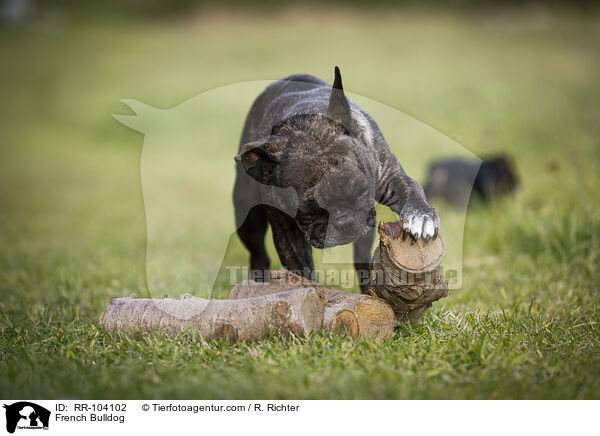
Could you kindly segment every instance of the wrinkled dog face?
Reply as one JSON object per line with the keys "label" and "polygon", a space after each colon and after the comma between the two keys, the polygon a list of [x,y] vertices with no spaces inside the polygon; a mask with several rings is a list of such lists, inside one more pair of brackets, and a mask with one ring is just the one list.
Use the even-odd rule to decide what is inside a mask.
{"label": "wrinkled dog face", "polygon": [[[316,206],[313,211],[306,213],[309,219],[315,217],[312,226],[299,225],[302,231],[309,236],[308,240],[315,247],[322,248],[350,243],[366,233],[375,223],[375,215],[373,185],[369,180],[368,173],[365,173],[361,163],[353,156],[341,158],[333,157],[329,161],[330,167],[329,171],[324,173],[314,190],[312,205]],[[299,224],[303,222],[305,211],[301,208],[297,218]],[[310,203],[311,199],[301,202],[303,206]]]}
{"label": "wrinkled dog face", "polygon": [[322,115],[297,115],[274,127],[270,136],[264,140],[245,145],[242,149],[238,160],[249,175],[262,183],[283,188],[292,187],[298,196],[298,208],[296,216],[296,223],[307,241],[316,248],[323,248],[350,243],[367,233],[375,224],[374,182],[368,167],[369,163],[364,161],[363,145],[350,135],[342,125]]}

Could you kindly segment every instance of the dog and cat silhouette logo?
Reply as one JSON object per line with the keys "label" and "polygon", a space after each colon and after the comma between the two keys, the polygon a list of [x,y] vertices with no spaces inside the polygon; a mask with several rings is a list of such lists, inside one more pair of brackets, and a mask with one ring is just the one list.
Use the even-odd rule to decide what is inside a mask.
{"label": "dog and cat silhouette logo", "polygon": [[10,405],[2,405],[6,410],[6,430],[10,433],[14,433],[17,428],[22,429],[48,429],[50,416],[51,412],[43,407],[31,402],[21,401],[23,402],[17,402]]}

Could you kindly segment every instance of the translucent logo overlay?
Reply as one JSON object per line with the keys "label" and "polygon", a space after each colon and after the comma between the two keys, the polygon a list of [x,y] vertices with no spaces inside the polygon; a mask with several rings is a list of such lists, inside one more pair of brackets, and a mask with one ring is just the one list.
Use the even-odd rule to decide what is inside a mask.
{"label": "translucent logo overlay", "polygon": [[[186,293],[199,297],[227,298],[232,285],[250,277],[249,254],[237,235],[232,195],[236,171],[235,156],[239,153],[241,133],[245,118],[254,100],[273,81],[253,81],[228,85],[205,92],[169,109],[159,109],[135,100],[122,100],[136,115],[113,115],[118,121],[144,135],[140,166],[147,230],[146,272],[149,291],[153,297]],[[409,176],[424,184],[431,164],[442,159],[457,158],[480,164],[481,160],[460,144],[424,123],[398,110],[368,98],[346,91],[346,96],[358,104],[376,120],[391,150]],[[445,240],[446,252],[440,271],[448,280],[450,289],[459,289],[462,284],[462,259],[463,237],[467,206],[471,193],[470,188],[457,193],[458,201],[452,206],[436,199],[427,199],[437,210],[441,220],[440,233]],[[323,284],[350,291],[358,291],[358,278],[354,267],[352,243],[320,249],[313,248],[316,279]],[[298,208],[297,194],[292,188],[264,187],[262,201],[293,218]],[[398,221],[398,216],[385,206],[377,205],[375,225],[381,221]],[[266,240],[272,270],[281,266],[273,244],[271,230],[267,231]],[[380,241],[375,237],[373,249]],[[248,183],[260,183],[249,178]]]}

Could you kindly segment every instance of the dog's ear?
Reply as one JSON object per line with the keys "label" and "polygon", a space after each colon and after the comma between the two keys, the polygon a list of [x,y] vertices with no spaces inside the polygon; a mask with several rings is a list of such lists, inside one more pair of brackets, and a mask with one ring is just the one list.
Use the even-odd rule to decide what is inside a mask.
{"label": "dog's ear", "polygon": [[235,156],[236,162],[242,165],[246,172],[255,179],[261,182],[265,182],[264,178],[267,174],[271,173],[277,164],[281,161],[287,141],[285,137],[274,135],[243,145],[240,151],[239,155]]}
{"label": "dog's ear", "polygon": [[328,117],[342,124],[348,131],[353,132],[354,128],[353,122],[351,116],[351,111],[349,103],[344,93],[341,75],[339,68],[336,65],[335,70],[335,76],[327,112]]}

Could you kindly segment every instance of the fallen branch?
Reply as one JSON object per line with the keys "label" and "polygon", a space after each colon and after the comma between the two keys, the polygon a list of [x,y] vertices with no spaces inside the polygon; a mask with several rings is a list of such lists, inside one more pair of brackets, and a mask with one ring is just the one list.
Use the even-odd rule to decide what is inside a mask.
{"label": "fallen branch", "polygon": [[316,289],[310,287],[291,291],[238,300],[202,299],[185,294],[176,299],[169,298],[159,299],[139,299],[131,297],[113,299],[108,305],[102,317],[102,322],[108,330],[131,333],[139,332],[145,336],[159,331],[173,336],[189,328],[198,331],[205,340],[226,338],[233,342],[238,341],[263,339],[269,335],[270,330],[281,335],[292,332],[297,335],[304,336],[321,329],[324,311],[324,304]]}
{"label": "fallen branch", "polygon": [[246,280],[238,284],[232,289],[229,298],[234,299],[246,298],[267,295],[304,287],[313,287],[325,301],[325,308],[323,326],[325,332],[336,334],[346,334],[353,338],[380,340],[390,336],[393,330],[394,320],[394,313],[388,304],[380,299],[372,296],[357,294],[351,294],[335,289],[325,287],[317,283],[297,275],[285,269],[271,271],[271,280],[267,283]]}

